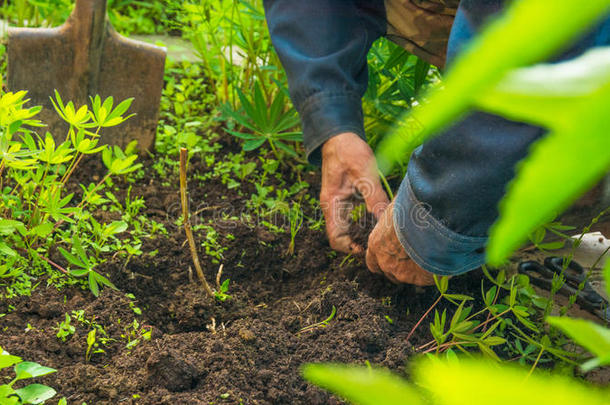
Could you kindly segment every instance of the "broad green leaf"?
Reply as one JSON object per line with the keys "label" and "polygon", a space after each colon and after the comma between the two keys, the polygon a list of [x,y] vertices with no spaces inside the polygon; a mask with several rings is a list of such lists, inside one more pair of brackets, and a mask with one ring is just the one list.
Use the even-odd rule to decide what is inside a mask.
{"label": "broad green leaf", "polygon": [[503,366],[485,361],[461,358],[459,363],[451,363],[435,359],[421,362],[415,369],[415,381],[429,392],[434,399],[434,404],[445,405],[513,405],[517,404],[546,405],[572,405],[576,404],[599,405],[608,405],[610,396],[608,392],[581,383],[576,380],[563,376],[534,373],[528,377],[528,370],[508,365]]}
{"label": "broad green leaf", "polygon": [[0,357],[0,369],[6,368],[14,365],[22,361],[20,357],[7,354],[1,354]]}
{"label": "broad green leaf", "polygon": [[38,377],[50,374],[56,372],[56,370],[48,367],[43,366],[37,363],[31,362],[21,362],[15,366],[16,377],[18,380]]}
{"label": "broad green leaf", "polygon": [[[14,393],[14,390],[6,385],[2,385],[4,386],[0,386],[0,399],[2,399],[2,405],[18,405],[20,404],[19,397],[15,396],[16,395],[11,396],[10,395]],[[9,397],[4,398],[6,397],[4,396],[9,396]]]}
{"label": "broad green leaf", "polygon": [[584,107],[590,97],[607,86],[610,81],[610,75],[608,71],[610,64],[610,47],[594,49],[575,59],[556,64],[543,64],[527,68],[516,70],[507,75],[497,86],[489,89],[476,97],[476,102],[478,106],[491,112],[500,114],[509,118],[534,124],[552,129],[557,129],[572,125],[574,121],[575,110]]}
{"label": "broad green leaf", "polygon": [[128,224],[124,221],[114,221],[104,229],[107,234],[113,235],[116,234],[121,233],[127,230],[128,226]]}
{"label": "broad green leaf", "polygon": [[610,122],[606,117],[608,104],[610,100],[610,85],[598,97],[592,97],[582,108],[573,110],[573,125],[553,131],[534,145],[527,159],[519,165],[517,176],[509,187],[509,191],[500,205],[500,219],[490,230],[490,241],[487,251],[489,264],[499,265],[526,239],[528,233],[540,225],[550,221],[595,184],[606,172],[610,166],[610,153],[603,152],[610,150]]}
{"label": "broad green leaf", "polygon": [[53,223],[49,222],[45,222],[35,227],[30,230],[31,234],[35,235],[41,238],[46,238],[53,230]]}
{"label": "broad green leaf", "polygon": [[302,369],[305,379],[346,399],[355,404],[366,405],[391,405],[402,404],[417,405],[422,403],[417,391],[406,382],[395,375],[383,370],[373,370],[362,367],[352,367],[344,365],[319,365],[309,364]]}
{"label": "broad green leaf", "polygon": [[22,222],[16,220],[0,219],[0,235],[8,235],[12,233],[16,230],[20,232],[24,236],[27,232],[25,226]]}
{"label": "broad green leaf", "polygon": [[10,257],[14,257],[17,256],[17,252],[10,247],[5,243],[4,242],[0,242],[0,253]]}
{"label": "broad green leaf", "polygon": [[56,391],[50,387],[44,385],[38,384],[32,384],[20,389],[16,390],[17,395],[21,398],[21,401],[25,404],[41,404],[56,395]]}
{"label": "broad green leaf", "polygon": [[577,343],[598,357],[597,361],[587,363],[583,368],[587,371],[592,368],[610,364],[610,330],[590,321],[579,319],[574,319],[566,317],[549,317],[545,320],[550,324],[560,329]]}

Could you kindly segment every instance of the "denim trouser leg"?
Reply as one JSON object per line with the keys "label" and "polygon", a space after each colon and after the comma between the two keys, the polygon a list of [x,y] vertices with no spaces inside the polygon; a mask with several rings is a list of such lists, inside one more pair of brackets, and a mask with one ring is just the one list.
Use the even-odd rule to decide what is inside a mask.
{"label": "denim trouser leg", "polygon": [[[400,241],[409,255],[423,268],[434,273],[444,275],[456,275],[476,268],[485,263],[484,251],[490,226],[498,217],[497,205],[505,192],[506,186],[515,174],[515,165],[526,156],[531,144],[545,134],[544,129],[480,112],[474,112],[432,140],[420,147],[413,153],[406,176],[397,195],[394,210],[394,224]],[[481,23],[489,16],[501,10],[503,1],[499,0],[462,0],[452,31],[448,51],[448,64],[459,53],[461,48],[475,35]],[[554,61],[571,59],[592,47],[610,45],[610,17],[578,41]]]}

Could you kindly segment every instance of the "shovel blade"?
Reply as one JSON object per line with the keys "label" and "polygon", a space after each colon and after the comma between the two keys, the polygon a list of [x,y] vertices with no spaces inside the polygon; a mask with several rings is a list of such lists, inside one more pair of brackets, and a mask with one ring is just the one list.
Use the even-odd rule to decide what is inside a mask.
{"label": "shovel blade", "polygon": [[166,52],[163,48],[124,38],[115,31],[109,22],[104,23],[105,9],[105,0],[85,1],[78,1],[74,12],[65,24],[58,28],[40,29],[10,28],[8,48],[8,88],[12,91],[27,90],[32,105],[41,105],[43,109],[39,117],[48,126],[39,132],[50,131],[58,142],[64,140],[69,127],[55,112],[50,100],[56,89],[64,101],[73,101],[77,107],[89,103],[89,98],[98,94],[103,98],[112,96],[116,103],[128,98],[135,98],[128,113],[137,114],[117,127],[104,128],[100,131],[102,144],[118,145],[124,147],[133,140],[137,140],[140,151],[144,153],[153,150],[162,88]]}
{"label": "shovel blade", "polygon": [[137,140],[140,151],[152,151],[154,147],[160,101],[163,85],[163,81],[166,53],[163,48],[132,40],[122,37],[112,30],[106,36],[101,60],[98,86],[96,91],[103,99],[112,95],[116,103],[128,98],[135,98],[128,112],[137,114],[119,126],[102,129],[101,143],[121,145],[123,147],[133,140]]}

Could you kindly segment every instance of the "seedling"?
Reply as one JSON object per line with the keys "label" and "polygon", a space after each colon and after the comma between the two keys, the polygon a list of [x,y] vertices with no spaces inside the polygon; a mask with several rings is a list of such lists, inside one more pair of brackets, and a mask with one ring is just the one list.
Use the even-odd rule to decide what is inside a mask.
{"label": "seedling", "polygon": [[56,336],[64,342],[65,342],[67,338],[75,333],[75,328],[71,323],[71,318],[70,316],[67,312],[65,315],[65,320],[59,323],[58,324],[58,331],[56,335]]}
{"label": "seedling", "polygon": [[215,293],[215,298],[222,302],[223,302],[232,297],[227,294],[229,287],[230,279],[226,279],[225,281],[221,283],[221,278],[224,265],[220,265],[216,278],[216,283],[217,289]]}
{"label": "seedling", "polygon": [[[120,124],[130,117],[123,117],[132,100],[127,100],[113,107],[113,98],[108,98],[103,101],[98,97],[92,99],[92,109],[85,106],[78,108],[71,102],[64,103],[57,91],[53,102],[58,114],[71,126],[64,141],[58,144],[50,133],[39,136],[28,128],[43,125],[34,118],[40,111],[40,107],[26,108],[26,92],[8,93],[0,92],[0,187],[2,194],[0,201],[0,262],[10,263],[10,271],[0,268],[2,276],[17,280],[26,278],[20,274],[27,269],[30,275],[45,270],[51,275],[50,280],[57,280],[57,275],[52,272],[50,266],[71,277],[88,277],[88,283],[94,295],[98,295],[100,285],[112,286],[110,282],[93,269],[100,263],[99,253],[110,250],[111,235],[106,234],[106,224],[95,223],[88,208],[105,202],[98,192],[104,189],[112,176],[123,176],[136,170],[142,166],[134,163],[137,156],[127,156],[117,147],[98,146],[100,129]],[[72,177],[85,155],[101,153],[108,171],[98,183],[87,186],[81,185],[83,192],[80,202],[75,202],[75,193],[65,193],[66,184]],[[48,258],[48,250],[56,246],[72,268],[67,269]],[[94,255],[84,253],[93,249]]]}
{"label": "seedling", "polygon": [[86,360],[88,363],[91,359],[92,352],[91,351],[93,347],[96,342],[96,329],[93,329],[88,333],[87,338]]}
{"label": "seedling", "polygon": [[290,256],[294,254],[295,244],[295,238],[303,223],[304,218],[300,203],[294,202],[288,214],[290,225],[290,232],[291,238],[287,252]]}
{"label": "seedling", "polygon": [[215,296],[219,301],[223,302],[232,297],[226,293],[228,292],[229,288],[230,279],[226,279],[223,283],[219,285],[217,291],[215,292]]}
{"label": "seedling", "polygon": [[306,332],[310,332],[316,329],[323,328],[327,327],[334,318],[336,314],[336,308],[337,307],[333,306],[332,311],[328,318],[320,322],[315,323],[307,326],[298,331],[297,334],[300,334]]}
{"label": "seedling", "polygon": [[88,279],[89,287],[94,296],[99,296],[99,285],[107,286],[113,289],[118,290],[107,278],[98,273],[93,270],[97,263],[94,258],[87,255],[83,248],[79,237],[75,234],[72,239],[72,245],[77,255],[75,255],[60,247],[58,249],[68,262],[79,269],[69,271],[73,277],[87,277]]}

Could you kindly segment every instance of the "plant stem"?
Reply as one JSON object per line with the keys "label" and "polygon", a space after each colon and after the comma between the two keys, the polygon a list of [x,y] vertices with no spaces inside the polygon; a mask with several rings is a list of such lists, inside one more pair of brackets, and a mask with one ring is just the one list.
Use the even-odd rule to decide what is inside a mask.
{"label": "plant stem", "polygon": [[191,226],[190,224],[187,195],[187,180],[186,171],[188,152],[186,148],[180,148],[180,192],[183,216],[184,226],[194,265],[198,276],[206,292],[211,299],[213,299],[214,295],[209,285],[206,280],[201,267]]}
{"label": "plant stem", "polygon": [[437,299],[421,318],[419,320],[409,333],[405,341],[409,341],[412,336],[416,330],[423,321],[427,316],[436,306],[440,301],[442,299],[443,295],[441,294]]}
{"label": "plant stem", "polygon": [[540,350],[540,351],[536,359],[527,376],[526,379],[528,379],[534,371],[537,366],[538,363],[541,358],[541,357],[545,350],[545,349],[544,345]]}
{"label": "plant stem", "polygon": [[378,170],[379,175],[381,179],[382,183],[386,190],[390,198],[390,200],[393,200],[394,199],[394,195],[390,186],[386,178],[380,170]]}
{"label": "plant stem", "polygon": [[69,275],[69,273],[66,269],[47,258],[43,256],[42,256],[36,252],[39,258],[45,261],[54,267],[58,269],[64,273],[64,274]]}
{"label": "plant stem", "polygon": [[470,342],[466,341],[458,342],[448,342],[436,347],[433,347],[423,352],[423,354],[431,353],[431,352],[444,349],[447,349],[453,346],[457,346],[465,344],[475,344],[475,342]]}

